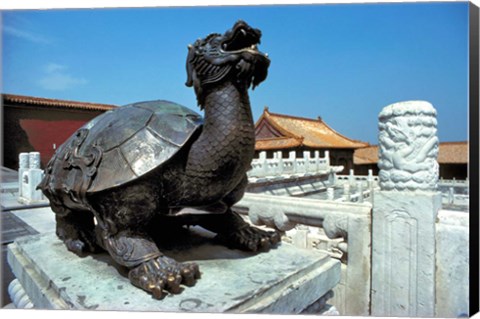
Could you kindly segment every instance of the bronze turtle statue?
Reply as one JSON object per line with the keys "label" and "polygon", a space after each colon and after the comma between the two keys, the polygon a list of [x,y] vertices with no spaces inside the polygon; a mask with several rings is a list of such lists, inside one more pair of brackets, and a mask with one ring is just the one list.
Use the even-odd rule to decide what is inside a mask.
{"label": "bronze turtle statue", "polygon": [[162,254],[155,241],[167,225],[198,225],[217,234],[217,239],[228,247],[252,251],[265,251],[277,244],[281,238],[277,232],[269,232],[250,226],[231,207],[242,198],[248,181],[246,173],[253,157],[255,140],[254,125],[247,89],[256,86],[266,78],[270,59],[257,49],[262,33],[240,20],[223,35],[214,33],[189,45],[187,60],[187,86],[193,86],[200,106],[205,112],[205,118],[185,107],[168,101],[152,101],[130,104],[102,114],[75,132],[56,152],[45,169],[45,176],[39,187],[48,198],[56,217],[56,234],[70,250],[80,255],[105,249],[117,264],[129,267],[129,278],[132,284],[149,292],[156,298],[162,298],[167,292],[178,293],[183,285],[192,286],[200,276],[199,267],[194,263],[180,263]]}

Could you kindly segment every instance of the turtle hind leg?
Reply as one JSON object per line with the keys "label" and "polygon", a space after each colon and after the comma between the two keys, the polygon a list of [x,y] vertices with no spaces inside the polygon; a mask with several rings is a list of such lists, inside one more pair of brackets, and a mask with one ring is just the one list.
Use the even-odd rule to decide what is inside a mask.
{"label": "turtle hind leg", "polygon": [[56,234],[66,245],[67,249],[75,253],[80,256],[82,256],[90,252],[94,253],[100,251],[101,249],[96,242],[94,218],[92,213],[87,211],[71,211],[73,210],[62,209],[62,214],[56,214]]}

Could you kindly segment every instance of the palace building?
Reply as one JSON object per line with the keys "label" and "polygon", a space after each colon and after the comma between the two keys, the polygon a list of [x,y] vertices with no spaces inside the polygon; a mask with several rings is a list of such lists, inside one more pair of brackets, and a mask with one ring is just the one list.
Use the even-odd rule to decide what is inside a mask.
{"label": "palace building", "polygon": [[257,158],[260,151],[267,151],[267,158],[272,158],[275,151],[282,151],[282,157],[288,157],[288,153],[292,151],[296,152],[297,157],[303,157],[303,151],[310,151],[312,156],[314,151],[319,151],[322,157],[325,151],[329,151],[331,165],[339,166],[340,165],[344,166],[344,171],[341,173],[346,173],[354,167],[353,155],[355,150],[369,146],[369,144],[361,141],[351,139],[337,132],[324,122],[321,118],[313,119],[287,115],[271,113],[267,106],[255,125],[256,142],[255,149]]}

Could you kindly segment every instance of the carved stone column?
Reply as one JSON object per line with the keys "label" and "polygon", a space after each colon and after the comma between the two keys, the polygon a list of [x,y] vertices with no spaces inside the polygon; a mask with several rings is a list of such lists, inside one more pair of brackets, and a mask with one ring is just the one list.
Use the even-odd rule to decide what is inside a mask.
{"label": "carved stone column", "polygon": [[437,214],[441,206],[441,194],[437,191],[438,171],[437,155],[438,149],[436,111],[430,103],[422,101],[409,101],[392,104],[384,108],[379,115],[379,178],[380,190],[374,192],[374,200],[372,222],[372,315],[385,316],[431,317],[435,315],[435,223]]}

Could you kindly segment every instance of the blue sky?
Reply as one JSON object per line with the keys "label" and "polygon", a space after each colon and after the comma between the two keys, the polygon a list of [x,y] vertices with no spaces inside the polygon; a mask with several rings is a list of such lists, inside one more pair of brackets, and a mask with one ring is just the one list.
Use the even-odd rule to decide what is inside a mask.
{"label": "blue sky", "polygon": [[185,63],[188,44],[212,32],[223,32],[240,18],[263,31],[261,50],[270,54],[271,62],[268,79],[250,94],[254,116],[257,120],[266,105],[273,112],[314,118],[320,116],[337,131],[351,138],[377,144],[377,116],[385,105],[406,100],[428,100],[438,111],[440,141],[468,140],[468,3],[338,4],[237,7],[155,8],[2,11],[2,60],[3,93],[19,94],[53,98],[122,105],[142,100],[165,99],[177,102],[198,111],[193,90],[184,85],[186,78]]}

